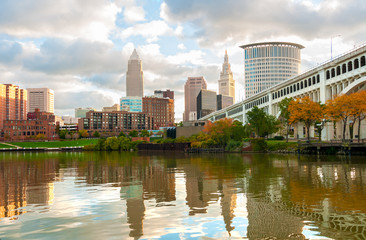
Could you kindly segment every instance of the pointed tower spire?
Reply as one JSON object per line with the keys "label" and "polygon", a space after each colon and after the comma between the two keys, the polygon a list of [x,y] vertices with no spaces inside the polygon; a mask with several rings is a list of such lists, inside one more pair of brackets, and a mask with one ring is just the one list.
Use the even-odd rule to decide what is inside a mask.
{"label": "pointed tower spire", "polygon": [[228,65],[228,57],[227,50],[225,50],[224,63],[227,63]]}
{"label": "pointed tower spire", "polygon": [[129,60],[140,60],[140,58],[135,48],[133,52],[131,55]]}

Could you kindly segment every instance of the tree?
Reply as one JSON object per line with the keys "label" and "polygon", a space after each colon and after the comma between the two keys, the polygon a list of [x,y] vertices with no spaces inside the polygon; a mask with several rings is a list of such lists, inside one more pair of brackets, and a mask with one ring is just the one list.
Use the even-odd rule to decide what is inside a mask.
{"label": "tree", "polygon": [[282,99],[280,103],[279,104],[280,112],[281,110],[280,116],[280,120],[285,127],[286,131],[286,142],[288,142],[288,138],[290,127],[291,125],[289,121],[290,117],[290,113],[289,108],[288,110],[290,103],[294,100],[291,98],[287,98]]}
{"label": "tree", "polygon": [[365,90],[355,93],[356,105],[355,107],[357,112],[356,117],[356,118],[358,121],[358,141],[360,141],[361,127],[361,122],[366,116],[366,91]]}
{"label": "tree", "polygon": [[40,133],[38,135],[37,133],[36,140],[42,140],[46,139],[46,136],[44,134]]}
{"label": "tree", "polygon": [[354,111],[352,106],[353,104],[350,97],[346,95],[342,95],[338,96],[333,99],[328,100],[326,104],[326,114],[331,120],[336,121],[341,121],[343,126],[343,130],[342,139],[345,140],[345,136],[347,123],[348,119],[352,116]]}
{"label": "tree", "polygon": [[320,103],[313,102],[308,96],[304,96],[306,97],[296,99],[289,104],[289,108],[288,109],[290,113],[289,123],[303,122],[306,128],[307,132],[307,139],[310,140],[310,127],[317,121],[321,120],[324,112],[320,104]]}
{"label": "tree", "polygon": [[264,131],[265,126],[265,119],[266,113],[261,109],[256,106],[254,106],[251,110],[247,112],[247,117],[249,125],[250,124],[257,136],[262,136]]}
{"label": "tree", "polygon": [[121,136],[125,137],[126,135],[122,130],[119,134],[119,137],[123,137]]}
{"label": "tree", "polygon": [[116,138],[118,137],[110,137],[106,139],[105,145],[107,150],[111,150],[114,151],[119,150],[120,146],[120,141]]}
{"label": "tree", "polygon": [[100,137],[100,133],[97,131],[96,130],[93,134],[93,135],[95,138],[99,138]]}
{"label": "tree", "polygon": [[[233,120],[231,119],[226,118],[216,121],[213,123],[209,121],[204,127],[204,128],[203,132],[207,134],[209,138],[211,138],[213,141],[222,146],[225,147],[232,135],[232,130]],[[209,142],[212,143],[212,141]]]}
{"label": "tree", "polygon": [[322,131],[324,129],[325,125],[326,122],[330,122],[329,121],[325,119],[326,115],[326,105],[324,104],[320,104],[320,105],[322,109],[321,115],[321,119],[316,120],[314,124],[314,126],[317,130],[319,135],[318,134],[319,139],[319,143],[321,141]]}
{"label": "tree", "polygon": [[275,133],[280,129],[280,124],[279,120],[277,120],[275,116],[270,115],[266,114],[265,117],[264,122],[263,135],[261,136],[266,137],[266,135],[268,139],[268,135]]}
{"label": "tree", "polygon": [[134,130],[130,131],[128,135],[130,136],[128,137],[138,137],[138,131]]}
{"label": "tree", "polygon": [[79,134],[81,138],[85,138],[90,136],[89,135],[87,131],[88,130],[82,129],[78,131]]}
{"label": "tree", "polygon": [[140,137],[149,137],[150,135],[149,131],[148,131],[144,129],[145,130],[141,130],[140,135]]}
{"label": "tree", "polygon": [[68,133],[68,131],[66,130],[61,130],[60,132],[59,130],[59,134],[58,132],[60,139],[65,139],[65,138]]}

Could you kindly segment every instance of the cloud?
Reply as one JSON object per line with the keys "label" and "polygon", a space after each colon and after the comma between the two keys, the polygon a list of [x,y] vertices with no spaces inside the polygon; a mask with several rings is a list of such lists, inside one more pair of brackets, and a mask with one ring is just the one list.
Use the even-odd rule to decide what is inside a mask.
{"label": "cloud", "polygon": [[38,71],[50,74],[57,74],[90,75],[101,72],[122,72],[125,70],[126,56],[123,56],[121,52],[115,50],[113,45],[109,43],[99,42],[93,42],[83,39],[70,40],[60,39],[47,39],[40,47],[38,51],[29,56],[25,56],[23,59],[24,68],[33,71]]}
{"label": "cloud", "polygon": [[2,0],[0,11],[0,32],[17,37],[32,37],[30,38],[46,37],[86,38],[101,41],[108,41],[108,35],[115,27],[116,14],[121,10],[113,2],[101,0],[78,1],[78,0],[57,1],[41,0],[24,0],[20,1],[6,0]]}
{"label": "cloud", "polygon": [[147,39],[147,42],[151,43],[152,42],[156,42],[159,38],[159,36],[168,35],[172,35],[174,34],[174,30],[165,22],[161,20],[156,20],[146,23],[137,24],[133,26],[123,30],[122,31],[120,35],[123,40],[132,36],[136,36],[140,35]]}
{"label": "cloud", "polygon": [[190,0],[184,1],[166,0],[161,6],[161,11],[160,16],[170,24],[189,24],[194,30],[191,37],[197,38],[201,46],[214,46],[215,44],[229,42],[235,43],[240,42],[244,43],[249,42],[292,35],[296,35],[306,40],[313,40],[319,38],[330,38],[331,35],[338,34],[343,34],[345,39],[359,34],[360,39],[366,37],[366,28],[362,21],[366,8],[363,0],[350,0],[345,2],[340,0],[306,1],[281,0],[275,1],[270,0],[256,1],[245,0],[241,1],[230,0],[223,2],[218,0],[206,1],[198,1]]}
{"label": "cloud", "polygon": [[146,20],[145,19],[145,12],[143,8],[142,7],[134,6],[128,6],[130,7],[126,7],[124,11],[124,18],[127,23],[132,23],[142,21]]}

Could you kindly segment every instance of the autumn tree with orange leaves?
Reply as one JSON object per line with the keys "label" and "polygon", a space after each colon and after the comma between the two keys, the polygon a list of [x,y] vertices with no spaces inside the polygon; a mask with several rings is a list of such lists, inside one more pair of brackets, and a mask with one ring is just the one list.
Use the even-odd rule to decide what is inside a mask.
{"label": "autumn tree with orange leaves", "polygon": [[355,93],[354,92],[355,98],[356,110],[355,119],[359,120],[358,121],[358,141],[360,141],[361,127],[361,121],[366,118],[366,90]]}
{"label": "autumn tree with orange leaves", "polygon": [[291,113],[290,116],[289,120],[290,124],[296,123],[299,122],[303,122],[306,128],[307,132],[307,137],[309,141],[310,139],[310,127],[317,121],[321,121],[324,117],[324,110],[320,103],[314,102],[307,96],[304,96],[306,97],[296,99],[290,103],[288,108],[290,113]]}
{"label": "autumn tree with orange leaves", "polygon": [[[346,136],[345,134],[346,132],[347,121],[353,116],[355,116],[355,101],[353,98],[354,95],[340,95],[332,99],[328,100],[326,104],[326,114],[330,120],[335,121],[341,121],[343,126],[343,128],[342,139],[345,140]],[[350,132],[352,132],[352,129],[350,129]]]}

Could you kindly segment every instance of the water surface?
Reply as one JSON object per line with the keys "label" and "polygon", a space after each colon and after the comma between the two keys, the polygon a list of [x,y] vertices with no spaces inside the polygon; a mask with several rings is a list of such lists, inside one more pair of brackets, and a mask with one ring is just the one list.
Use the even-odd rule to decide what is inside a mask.
{"label": "water surface", "polygon": [[247,154],[191,155],[178,154],[82,152],[80,153],[0,153],[0,239],[7,239],[221,239],[263,239],[270,236],[279,239],[366,239],[366,157],[328,157],[284,155]]}

